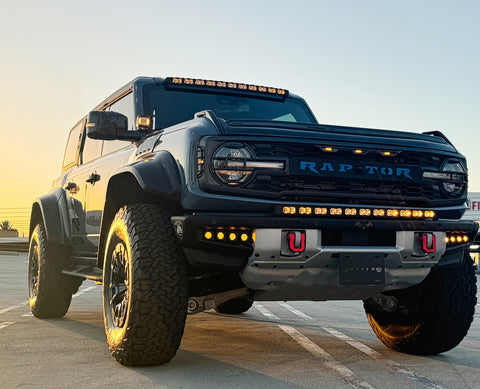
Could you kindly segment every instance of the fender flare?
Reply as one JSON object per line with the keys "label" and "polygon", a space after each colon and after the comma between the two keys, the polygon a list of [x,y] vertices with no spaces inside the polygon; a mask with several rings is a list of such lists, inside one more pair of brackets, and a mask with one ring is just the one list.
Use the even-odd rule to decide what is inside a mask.
{"label": "fender flare", "polygon": [[39,222],[43,222],[45,227],[47,238],[50,241],[65,245],[70,244],[71,238],[70,227],[66,193],[63,188],[56,188],[47,194],[36,199],[32,205],[30,221],[29,235],[30,237],[35,227]]}
{"label": "fender flare", "polygon": [[105,203],[102,219],[98,252],[97,263],[100,268],[103,267],[103,260],[105,245],[105,240],[108,235],[111,223],[119,207],[129,203],[142,202],[154,202],[163,199],[173,203],[180,201],[183,187],[181,177],[180,168],[178,164],[170,153],[166,151],[161,151],[154,154],[151,158],[139,161],[118,170],[111,176],[107,187]]}
{"label": "fender flare", "polygon": [[182,182],[180,177],[179,166],[171,154],[167,151],[160,151],[154,155],[152,159],[147,159],[135,162],[114,173],[110,180],[111,180],[117,175],[124,173],[130,173],[134,176],[142,190],[154,196],[167,197],[173,200],[180,199],[182,191]]}

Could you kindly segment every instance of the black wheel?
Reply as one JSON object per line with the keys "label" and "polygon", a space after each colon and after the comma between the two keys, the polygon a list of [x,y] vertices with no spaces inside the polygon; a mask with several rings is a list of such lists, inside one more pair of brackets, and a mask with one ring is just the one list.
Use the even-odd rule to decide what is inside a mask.
{"label": "black wheel", "polygon": [[243,298],[237,298],[230,300],[216,306],[215,310],[220,313],[227,314],[240,314],[245,312],[249,310],[253,304],[254,301]]}
{"label": "black wheel", "polygon": [[471,258],[466,252],[460,265],[446,268],[432,269],[430,274],[419,286],[395,293],[391,292],[392,296],[400,298],[400,309],[391,313],[380,310],[367,300],[364,305],[369,322],[377,337],[389,348],[406,353],[421,355],[435,354],[447,351],[457,346],[467,333],[473,319],[476,302],[476,279]]}
{"label": "black wheel", "polygon": [[122,207],[118,212],[110,227],[105,253],[103,275],[103,313],[108,345],[113,355],[120,363],[130,366],[141,366],[156,365],[168,362],[174,357],[180,344],[184,329],[187,311],[188,295],[188,281],[186,260],[175,238],[169,212],[158,206],[147,204],[136,204]]}
{"label": "black wheel", "polygon": [[30,239],[30,243],[28,257],[28,282],[29,304],[32,312],[35,317],[42,318],[58,318],[65,315],[70,305],[72,294],[76,292],[83,279],[66,276],[61,273],[62,269],[66,267],[70,263],[70,259],[67,250],[63,247],[48,241],[43,223],[38,223],[35,228]]}

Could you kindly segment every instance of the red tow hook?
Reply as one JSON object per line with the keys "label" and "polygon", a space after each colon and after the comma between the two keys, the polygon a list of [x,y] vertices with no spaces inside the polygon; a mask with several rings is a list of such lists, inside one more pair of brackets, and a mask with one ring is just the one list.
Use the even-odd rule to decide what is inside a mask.
{"label": "red tow hook", "polygon": [[304,251],[305,250],[305,246],[306,236],[305,232],[295,231],[293,232],[288,232],[287,234],[288,246],[290,251],[296,253],[300,253]]}
{"label": "red tow hook", "polygon": [[426,253],[432,253],[436,251],[436,237],[434,234],[430,233],[426,233],[421,235],[422,250]]}

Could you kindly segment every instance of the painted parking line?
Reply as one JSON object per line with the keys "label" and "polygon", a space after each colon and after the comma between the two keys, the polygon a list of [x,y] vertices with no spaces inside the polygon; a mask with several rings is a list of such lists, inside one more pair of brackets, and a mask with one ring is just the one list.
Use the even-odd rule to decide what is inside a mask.
{"label": "painted parking line", "polygon": [[345,381],[355,388],[368,389],[373,389],[373,386],[363,380],[358,379],[354,372],[334,359],[331,355],[297,330],[291,326],[278,325],[279,327],[308,352],[317,358],[321,359],[325,367],[339,376]]}
{"label": "painted parking line", "polygon": [[255,302],[253,306],[254,306],[254,308],[258,310],[261,314],[270,319],[277,320],[275,321],[280,321],[280,318],[271,312],[267,309],[262,306],[262,305]]}
{"label": "painted parking line", "polygon": [[424,388],[433,389],[443,389],[443,387],[425,377],[420,376],[415,372],[405,368],[397,362],[386,357],[382,354],[373,349],[333,328],[329,327],[321,327],[327,332],[344,341],[353,347],[374,359],[393,368],[398,373],[414,381],[418,385]]}
{"label": "painted parking line", "polygon": [[296,309],[285,302],[278,302],[278,304],[291,312],[297,316],[298,316],[303,319],[311,321],[312,321],[315,319],[310,316]]}
{"label": "painted parking line", "polygon": [[[356,389],[374,389],[368,382],[358,379],[354,373],[350,369],[336,361],[331,355],[298,331],[292,327],[279,324],[277,326],[285,332],[302,347],[316,357],[322,360],[325,367],[333,372],[346,382]],[[263,315],[268,318],[276,321],[280,321],[280,318],[261,305],[255,302],[254,307]]]}
{"label": "painted parking line", "polygon": [[89,291],[97,288],[96,284],[95,286],[91,286],[86,288],[79,291],[71,297],[74,298],[78,297],[84,294]]}
{"label": "painted parking line", "polygon": [[0,310],[0,315],[5,313],[22,307],[28,304],[28,301],[24,301],[24,302],[18,304],[10,307],[5,308]]}
{"label": "painted parking line", "polygon": [[9,326],[13,324],[15,324],[15,322],[0,322],[0,330]]}

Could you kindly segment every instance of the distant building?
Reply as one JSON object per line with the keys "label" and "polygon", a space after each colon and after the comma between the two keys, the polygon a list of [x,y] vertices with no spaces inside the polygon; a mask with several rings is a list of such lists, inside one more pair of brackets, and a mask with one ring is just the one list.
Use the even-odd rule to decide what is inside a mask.
{"label": "distant building", "polygon": [[468,220],[479,221],[480,223],[480,192],[469,192],[468,195],[468,208],[463,217],[461,218],[464,220]]}

